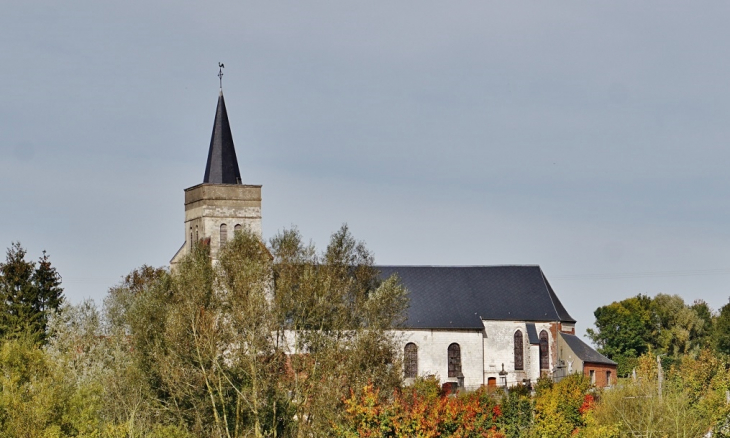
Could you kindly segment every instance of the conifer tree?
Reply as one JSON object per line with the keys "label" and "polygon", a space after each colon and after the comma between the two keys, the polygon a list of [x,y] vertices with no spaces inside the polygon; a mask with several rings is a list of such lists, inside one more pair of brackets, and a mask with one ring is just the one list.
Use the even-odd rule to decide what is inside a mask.
{"label": "conifer tree", "polygon": [[0,263],[0,336],[7,337],[15,337],[22,333],[27,333],[40,342],[45,342],[48,319],[51,314],[58,311],[63,301],[61,278],[55,268],[51,265],[49,255],[44,251],[37,264],[26,260],[27,252],[19,242],[15,242],[6,250],[6,263]]}

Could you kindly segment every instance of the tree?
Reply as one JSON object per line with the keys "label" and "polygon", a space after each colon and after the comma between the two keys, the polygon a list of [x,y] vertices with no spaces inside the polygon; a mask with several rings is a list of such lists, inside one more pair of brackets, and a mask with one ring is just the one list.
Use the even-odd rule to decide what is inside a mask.
{"label": "tree", "polygon": [[647,351],[649,346],[653,341],[655,326],[651,310],[651,298],[644,295],[639,295],[619,302],[614,302],[609,305],[600,307],[594,312],[596,319],[595,325],[598,331],[587,329],[588,335],[598,347],[599,351],[609,357],[622,356],[629,356],[636,357]]}
{"label": "tree", "polygon": [[618,363],[618,375],[627,375],[636,366],[638,357],[650,351],[663,355],[664,365],[678,361],[682,355],[690,353],[695,354],[712,342],[712,333],[713,315],[708,305],[703,301],[697,301],[688,306],[679,295],[657,294],[653,299],[642,294],[598,308],[594,313],[596,317],[596,330],[588,329],[588,335],[598,347],[599,351]]}
{"label": "tree", "polygon": [[63,302],[63,290],[61,286],[61,278],[55,268],[51,265],[49,257],[44,250],[37,264],[25,260],[26,250],[16,241],[7,251],[5,263],[0,263],[0,311],[0,336],[17,336],[21,333],[28,332],[38,341],[45,342],[47,333],[48,320],[51,315],[57,312]]}
{"label": "tree", "polygon": [[705,312],[707,309],[706,303],[704,307],[699,303],[694,307],[686,305],[683,299],[677,295],[657,294],[653,299],[651,305],[655,320],[657,323],[655,341],[655,348],[660,352],[675,357],[688,353],[693,350],[698,350],[701,338],[704,334],[706,321],[696,311]]}
{"label": "tree", "polygon": [[714,339],[715,349],[719,352],[730,355],[730,302],[721,308],[715,322],[714,333]]}
{"label": "tree", "polygon": [[96,382],[90,381],[83,385],[74,385],[74,379],[69,379],[62,364],[53,360],[31,337],[21,333],[17,338],[4,340],[0,348],[0,435],[4,437],[39,437],[97,436],[100,425],[97,413],[101,403],[99,386]]}
{"label": "tree", "polygon": [[500,404],[502,415],[500,422],[500,429],[507,437],[514,438],[524,438],[528,436],[533,422],[533,413],[534,409],[532,397],[530,395],[530,389],[526,386],[520,384],[510,388],[500,399]]}
{"label": "tree", "polygon": [[696,339],[696,343],[699,348],[703,349],[712,347],[713,333],[713,327],[715,316],[712,310],[706,302],[700,299],[694,301],[691,307],[699,319],[700,322],[697,328]]}
{"label": "tree", "polygon": [[296,423],[297,436],[324,436],[330,428],[341,416],[343,407],[339,401],[347,397],[349,388],[361,388],[370,383],[380,389],[383,395],[389,394],[401,384],[400,355],[392,329],[402,327],[408,302],[406,292],[395,276],[380,282],[373,258],[363,243],[355,240],[345,225],[331,237],[324,254],[318,255],[313,246],[304,244],[297,230],[286,230],[271,239],[275,285],[274,308],[278,342],[283,342],[290,353],[292,374],[285,387],[292,395],[292,405],[298,419],[305,419]]}
{"label": "tree", "polygon": [[538,383],[536,390],[536,395],[534,413],[534,423],[528,436],[537,438],[548,437],[571,437],[585,424],[586,405],[592,400],[592,396],[587,395],[591,385],[589,380],[582,374],[574,373],[554,384],[546,379]]}
{"label": "tree", "polygon": [[247,229],[239,233],[219,251],[217,263],[212,265],[207,245],[197,245],[171,274],[142,269],[121,287],[114,290],[106,304],[106,314],[117,331],[128,333],[136,365],[146,377],[146,386],[153,396],[148,410],[162,423],[182,425],[194,435],[222,437],[255,436],[326,436],[341,415],[349,390],[373,381],[386,395],[401,385],[399,352],[393,330],[402,323],[407,302],[404,288],[393,278],[380,282],[371,254],[344,227],[334,234],[327,249],[319,255],[312,245],[304,245],[296,230],[285,230],[274,238],[269,249]]}

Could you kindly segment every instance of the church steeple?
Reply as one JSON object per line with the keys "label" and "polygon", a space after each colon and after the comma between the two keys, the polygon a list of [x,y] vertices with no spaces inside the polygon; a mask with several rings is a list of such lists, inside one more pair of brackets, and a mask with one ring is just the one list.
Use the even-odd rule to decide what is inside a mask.
{"label": "church steeple", "polygon": [[[219,250],[225,246],[228,240],[244,229],[248,229],[261,239],[262,234],[261,215],[261,185],[242,184],[223,94],[221,89],[217,106],[203,183],[185,189],[185,218],[184,235],[185,241],[171,261],[171,268],[175,268],[193,249],[197,242],[209,245],[211,257],[215,260]],[[219,78],[222,78],[223,65],[219,64]]]}
{"label": "church steeple", "polygon": [[234,144],[228,118],[223,94],[221,89],[219,96],[206,166],[203,183],[220,184],[241,184],[241,177],[237,161]]}

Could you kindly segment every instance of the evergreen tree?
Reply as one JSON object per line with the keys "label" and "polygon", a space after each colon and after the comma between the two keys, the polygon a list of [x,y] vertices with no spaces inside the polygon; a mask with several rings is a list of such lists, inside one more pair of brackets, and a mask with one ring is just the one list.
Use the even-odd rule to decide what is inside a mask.
{"label": "evergreen tree", "polygon": [[45,342],[48,319],[52,313],[57,312],[63,301],[60,275],[52,265],[45,250],[37,263],[26,260],[26,251],[18,242],[14,242],[7,250],[5,263],[0,263],[0,336],[7,337],[15,337],[22,333],[28,333],[40,342]]}

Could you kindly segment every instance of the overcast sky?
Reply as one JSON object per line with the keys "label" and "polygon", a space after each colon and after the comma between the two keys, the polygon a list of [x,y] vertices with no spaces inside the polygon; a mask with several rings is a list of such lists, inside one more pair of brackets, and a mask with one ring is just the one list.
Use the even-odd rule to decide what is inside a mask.
{"label": "overcast sky", "polygon": [[321,248],[343,222],[371,248],[379,264],[475,265],[539,264],[582,332],[592,325],[595,307],[638,294],[677,293],[689,302],[702,297],[716,310],[728,302],[730,273],[730,147],[729,2],[545,2],[373,1],[363,2],[141,1],[109,2],[74,0],[70,2],[5,0],[0,17],[0,247],[19,240],[36,259],[45,248],[63,277],[67,296],[73,303],[89,297],[100,303],[109,287],[139,265],[166,266],[184,240],[183,189],[202,182],[218,92],[217,62],[225,63],[223,86],[244,184],[263,184],[263,225],[265,238],[292,224]]}

